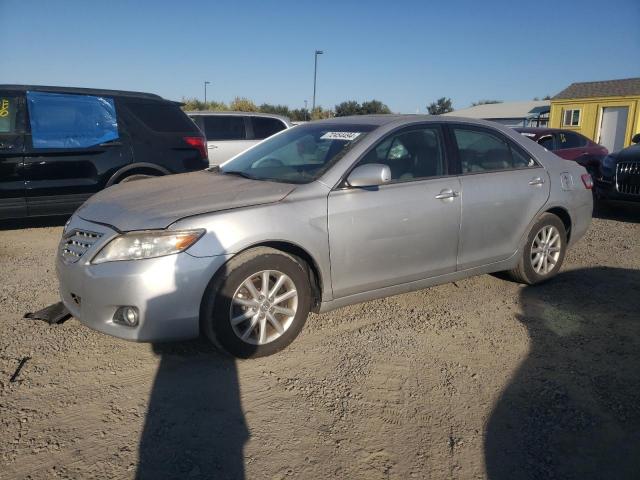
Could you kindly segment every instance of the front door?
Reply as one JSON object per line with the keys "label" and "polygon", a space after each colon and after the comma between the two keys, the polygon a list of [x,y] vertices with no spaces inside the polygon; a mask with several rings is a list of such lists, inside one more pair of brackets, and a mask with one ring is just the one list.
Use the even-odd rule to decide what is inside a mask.
{"label": "front door", "polygon": [[389,166],[392,174],[391,183],[374,188],[352,188],[346,185],[331,192],[328,200],[329,236],[333,294],[337,298],[435,276],[455,271],[460,217],[459,180],[454,176],[449,176],[441,127],[432,126],[412,127],[390,135],[362,158],[358,164],[381,163]]}
{"label": "front door", "polygon": [[127,137],[118,124],[115,102],[112,98],[87,95],[40,92],[27,92],[27,100],[30,130],[27,136],[24,166],[27,204],[30,216],[70,214],[90,196],[102,188],[115,171],[131,162],[133,157]]}
{"label": "front door", "polygon": [[628,115],[628,107],[604,107],[602,110],[599,143],[607,148],[611,152],[615,152],[620,150],[624,147]]}
{"label": "front door", "polygon": [[23,217],[27,215],[25,196],[23,152],[24,136],[24,95],[7,91],[0,91],[0,219]]}
{"label": "front door", "polygon": [[456,143],[461,166],[461,185],[462,207],[458,270],[463,270],[504,260],[513,255],[518,248],[520,241],[530,222],[545,203],[549,195],[549,179],[545,169],[536,163],[529,155],[500,133],[491,129],[466,126],[452,126],[452,132]]}

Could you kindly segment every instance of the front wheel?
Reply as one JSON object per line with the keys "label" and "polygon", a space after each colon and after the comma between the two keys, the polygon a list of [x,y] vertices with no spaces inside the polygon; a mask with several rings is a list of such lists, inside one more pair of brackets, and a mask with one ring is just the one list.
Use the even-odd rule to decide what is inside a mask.
{"label": "front wheel", "polygon": [[508,272],[510,277],[516,281],[531,285],[541,283],[548,280],[557,274],[563,262],[566,252],[567,239],[565,226],[559,217],[550,213],[543,213],[531,229],[524,247],[521,253],[521,257],[518,266],[514,269]]}
{"label": "front wheel", "polygon": [[289,345],[300,332],[307,318],[311,302],[311,292],[307,266],[300,260],[284,252],[266,247],[260,247],[242,253],[230,260],[214,279],[206,290],[201,314],[202,328],[210,340],[234,356],[242,358],[251,358],[273,354]]}

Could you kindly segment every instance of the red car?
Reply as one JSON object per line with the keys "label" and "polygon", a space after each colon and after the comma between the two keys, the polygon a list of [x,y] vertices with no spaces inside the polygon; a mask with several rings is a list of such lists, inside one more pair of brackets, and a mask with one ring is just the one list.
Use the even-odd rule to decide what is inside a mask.
{"label": "red car", "polygon": [[574,132],[560,129],[544,128],[516,128],[515,130],[546,148],[562,158],[575,161],[582,165],[591,172],[594,168],[597,169],[600,161],[609,153],[607,149],[584,136]]}

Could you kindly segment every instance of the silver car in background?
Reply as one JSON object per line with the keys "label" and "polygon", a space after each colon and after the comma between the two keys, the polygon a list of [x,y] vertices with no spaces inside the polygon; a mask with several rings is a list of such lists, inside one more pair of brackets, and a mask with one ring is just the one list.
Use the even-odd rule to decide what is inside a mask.
{"label": "silver car in background", "polygon": [[296,126],[269,138],[221,166],[205,171],[114,186],[93,196],[69,220],[60,243],[57,267],[62,300],[72,314],[88,327],[125,339],[143,341],[187,339],[203,334],[230,353],[245,358],[271,354],[285,347],[299,334],[310,311],[318,312],[490,272],[507,271],[515,280],[533,285],[552,278],[560,269],[567,249],[586,232],[592,217],[591,179],[582,166],[559,158],[513,130],[488,122],[452,117],[382,115],[337,118]]}
{"label": "silver car in background", "polygon": [[192,111],[186,113],[196,124],[205,135],[207,142],[208,155],[210,166],[221,164],[254,145],[260,141],[292,126],[288,118],[278,115],[253,112],[226,112]]}

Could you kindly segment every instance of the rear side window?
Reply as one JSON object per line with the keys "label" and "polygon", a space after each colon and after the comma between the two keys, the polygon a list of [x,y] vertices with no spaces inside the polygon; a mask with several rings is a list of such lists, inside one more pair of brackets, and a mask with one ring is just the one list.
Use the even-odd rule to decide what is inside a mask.
{"label": "rear side window", "polygon": [[19,95],[0,92],[0,134],[12,134],[21,133],[23,130],[23,104]]}
{"label": "rear side window", "polygon": [[453,128],[454,134],[457,144],[463,173],[473,173],[531,167],[536,165],[534,160],[515,149],[504,139],[487,131],[476,130],[461,128]]}
{"label": "rear side window", "polygon": [[84,148],[119,139],[117,116],[113,98],[109,97],[73,94],[66,94],[39,92],[27,92],[27,100],[33,147],[38,148]]}
{"label": "rear side window", "polygon": [[203,118],[206,140],[242,140],[246,139],[246,132],[245,128],[244,117],[240,116],[230,116],[217,115],[213,116],[204,116]]}
{"label": "rear side window", "polygon": [[263,139],[275,134],[285,129],[286,128],[282,121],[274,118],[258,117],[250,117],[253,124],[254,138],[257,139]]}
{"label": "rear side window", "polygon": [[162,133],[176,132],[177,133],[194,133],[198,132],[198,128],[180,108],[177,104],[158,102],[127,102],[127,106],[130,111],[151,130]]}
{"label": "rear side window", "polygon": [[579,135],[572,132],[561,132],[556,134],[558,146],[557,149],[563,149],[578,148],[583,147],[587,145],[587,140]]}
{"label": "rear side window", "polygon": [[550,151],[554,151],[554,143],[553,138],[550,134],[538,140],[538,143],[545,148]]}

